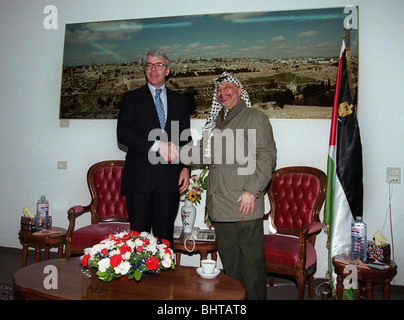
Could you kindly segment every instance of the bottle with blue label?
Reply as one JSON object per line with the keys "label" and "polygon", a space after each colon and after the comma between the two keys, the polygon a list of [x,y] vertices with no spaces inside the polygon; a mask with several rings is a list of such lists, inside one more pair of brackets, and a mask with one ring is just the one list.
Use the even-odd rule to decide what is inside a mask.
{"label": "bottle with blue label", "polygon": [[365,222],[363,222],[362,217],[358,216],[355,221],[352,222],[351,229],[351,256],[352,260],[360,259],[362,262],[366,262],[367,256],[367,251],[366,253],[367,245],[367,226]]}
{"label": "bottle with blue label", "polygon": [[40,198],[37,203],[36,220],[36,231],[40,231],[43,229],[47,229],[49,228],[48,224],[49,208],[49,203],[44,194]]}

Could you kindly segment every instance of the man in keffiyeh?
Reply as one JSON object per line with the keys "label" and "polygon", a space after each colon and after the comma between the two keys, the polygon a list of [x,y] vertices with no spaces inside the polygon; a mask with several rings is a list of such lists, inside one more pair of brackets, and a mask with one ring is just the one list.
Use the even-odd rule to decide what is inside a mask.
{"label": "man in keffiyeh", "polygon": [[264,213],[264,197],[273,171],[276,165],[276,147],[270,122],[266,115],[257,109],[252,108],[247,92],[239,80],[225,71],[219,78],[214,80],[215,88],[210,115],[203,129],[203,143],[199,142],[198,148],[209,161],[209,174],[207,184],[207,194],[206,205],[207,213],[215,229],[219,252],[226,274],[242,283],[247,290],[247,299],[266,299],[267,291],[266,285],[267,281],[265,268],[263,219]]}

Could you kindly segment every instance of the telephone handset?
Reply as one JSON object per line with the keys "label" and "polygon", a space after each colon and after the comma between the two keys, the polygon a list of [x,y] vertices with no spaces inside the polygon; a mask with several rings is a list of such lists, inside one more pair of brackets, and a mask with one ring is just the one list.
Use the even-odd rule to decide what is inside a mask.
{"label": "telephone handset", "polygon": [[[193,252],[195,248],[195,241],[215,241],[216,238],[215,231],[210,229],[201,229],[195,226],[192,230],[191,234],[187,237],[185,238],[184,243],[184,248],[189,252]],[[188,249],[187,246],[187,241],[190,240],[194,243],[192,249]]]}
{"label": "telephone handset", "polygon": [[192,229],[191,236],[194,240],[197,240],[199,232],[200,229],[198,227],[195,227]]}

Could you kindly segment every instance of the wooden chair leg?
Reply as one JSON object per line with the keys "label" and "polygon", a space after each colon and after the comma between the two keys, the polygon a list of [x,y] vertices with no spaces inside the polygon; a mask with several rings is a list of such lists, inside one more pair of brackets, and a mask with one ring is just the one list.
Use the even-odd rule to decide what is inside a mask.
{"label": "wooden chair leg", "polygon": [[310,275],[312,276],[309,276],[308,281],[308,293],[310,298],[313,299],[314,297],[314,275]]}
{"label": "wooden chair leg", "polygon": [[269,284],[272,288],[274,285],[274,277],[273,276],[269,276]]}
{"label": "wooden chair leg", "polygon": [[65,248],[65,258],[70,258],[71,253],[70,246],[66,245]]}
{"label": "wooden chair leg", "polygon": [[298,278],[297,281],[297,299],[299,300],[303,300],[304,298],[305,281],[305,279],[303,278]]}

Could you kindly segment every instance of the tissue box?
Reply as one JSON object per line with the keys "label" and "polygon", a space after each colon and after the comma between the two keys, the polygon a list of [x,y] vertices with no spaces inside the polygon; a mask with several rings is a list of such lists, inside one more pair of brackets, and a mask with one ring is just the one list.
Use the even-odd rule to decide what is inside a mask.
{"label": "tissue box", "polygon": [[378,261],[384,263],[390,263],[390,244],[386,244],[381,246],[377,246],[374,241],[367,241],[367,261],[370,262]]}
{"label": "tissue box", "polygon": [[[36,229],[36,218],[30,218],[23,216],[21,217],[20,228],[23,230],[31,231],[35,231]],[[50,229],[52,225],[52,217],[50,216],[48,216],[48,225]]]}

